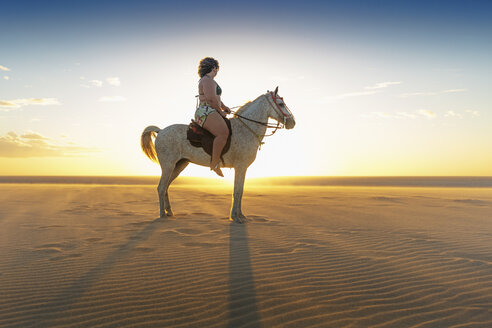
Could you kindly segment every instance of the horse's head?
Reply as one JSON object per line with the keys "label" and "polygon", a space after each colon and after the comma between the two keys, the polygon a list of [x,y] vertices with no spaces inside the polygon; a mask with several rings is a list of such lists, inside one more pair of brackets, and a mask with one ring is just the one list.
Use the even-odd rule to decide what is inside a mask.
{"label": "horse's head", "polygon": [[268,91],[265,95],[269,102],[271,106],[268,112],[268,116],[283,124],[286,129],[292,129],[295,125],[295,119],[292,113],[284,102],[283,98],[278,95],[278,85],[274,91]]}

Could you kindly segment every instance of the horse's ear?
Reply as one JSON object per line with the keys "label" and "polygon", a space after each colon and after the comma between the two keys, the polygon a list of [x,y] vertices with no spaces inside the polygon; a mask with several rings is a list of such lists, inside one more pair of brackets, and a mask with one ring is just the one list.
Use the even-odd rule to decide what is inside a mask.
{"label": "horse's ear", "polygon": [[276,96],[278,92],[278,86],[277,86],[274,92],[275,97]]}

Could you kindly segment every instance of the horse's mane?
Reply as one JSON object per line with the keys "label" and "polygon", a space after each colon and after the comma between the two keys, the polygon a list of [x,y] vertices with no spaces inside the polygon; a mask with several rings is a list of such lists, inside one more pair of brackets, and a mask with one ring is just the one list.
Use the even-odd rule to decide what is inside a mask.
{"label": "horse's mane", "polygon": [[239,108],[236,112],[238,114],[240,114],[244,112],[245,111],[263,95],[258,96],[255,100],[246,102],[246,103]]}

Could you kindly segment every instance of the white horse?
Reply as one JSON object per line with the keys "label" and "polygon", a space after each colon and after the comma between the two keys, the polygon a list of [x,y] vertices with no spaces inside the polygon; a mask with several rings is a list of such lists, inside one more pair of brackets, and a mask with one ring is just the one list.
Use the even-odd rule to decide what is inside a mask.
{"label": "white horse", "polygon": [[[233,167],[235,171],[233,203],[229,219],[242,224],[246,219],[241,210],[241,202],[246,171],[256,157],[258,149],[266,132],[268,119],[271,118],[282,124],[287,129],[292,129],[295,125],[295,118],[278,94],[278,86],[274,92],[268,92],[249,102],[239,108],[231,120],[232,133],[230,149],[223,157],[226,167]],[[150,159],[159,163],[162,170],[162,175],[157,189],[160,203],[160,217],[173,216],[168,194],[168,188],[171,183],[185,168],[191,162],[199,165],[209,167],[210,157],[203,149],[192,146],[187,139],[187,132],[188,126],[183,124],[175,124],[162,129],[155,126],[149,126],[145,128],[141,136],[141,146],[143,151]],[[155,137],[155,147],[152,141],[152,137]]]}

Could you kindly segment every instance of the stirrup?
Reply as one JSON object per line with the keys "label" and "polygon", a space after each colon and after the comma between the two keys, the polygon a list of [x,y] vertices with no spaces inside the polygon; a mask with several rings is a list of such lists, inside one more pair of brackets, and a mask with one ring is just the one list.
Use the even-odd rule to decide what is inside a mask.
{"label": "stirrup", "polygon": [[219,166],[220,163],[217,163],[215,167],[210,169],[211,170],[213,171],[218,175],[222,177],[224,177],[224,176]]}

